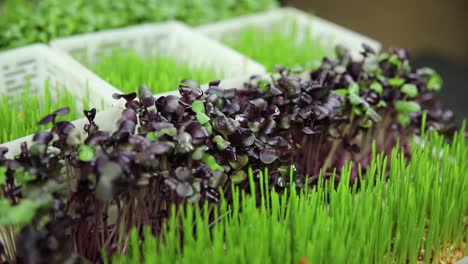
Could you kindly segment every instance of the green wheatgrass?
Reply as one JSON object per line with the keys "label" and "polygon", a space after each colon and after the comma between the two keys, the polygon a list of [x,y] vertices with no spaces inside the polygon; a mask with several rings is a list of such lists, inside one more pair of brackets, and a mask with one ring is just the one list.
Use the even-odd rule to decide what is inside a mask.
{"label": "green wheatgrass", "polygon": [[[113,258],[113,263],[168,263],[204,263],[208,259],[213,263],[416,263],[422,248],[426,252],[422,258],[422,263],[431,263],[445,243],[457,244],[468,240],[466,227],[468,216],[468,145],[462,132],[457,135],[451,144],[447,144],[441,136],[433,134],[423,136],[424,147],[414,142],[412,150],[412,160],[408,161],[396,147],[389,157],[375,154],[375,144],[372,164],[368,168],[366,179],[362,181],[360,188],[346,184],[333,187],[333,181],[321,181],[316,187],[296,192],[294,187],[282,195],[268,189],[268,182],[261,177],[260,188],[253,191],[262,194],[260,209],[257,200],[233,187],[234,200],[229,207],[224,200],[211,218],[204,217],[209,210],[208,204],[203,207],[189,205],[177,213],[174,207],[166,226],[163,240],[153,238],[147,229],[144,240],[140,243],[135,229],[129,238],[125,257],[117,256]],[[352,165],[347,164],[341,174],[341,182],[349,182]],[[252,173],[250,173],[250,186],[254,184]],[[465,247],[464,256],[468,253]]]}
{"label": "green wheatgrass", "polygon": [[[326,56],[333,56],[333,47],[326,47],[320,43],[320,38],[311,35],[310,31],[305,28],[298,27],[296,22],[284,22],[291,23],[289,32],[283,31],[272,25],[272,30],[268,32],[257,28],[247,28],[240,32],[240,34],[235,36],[226,36],[222,41],[227,45],[233,48],[265,66],[271,73],[277,65],[288,68],[299,67],[309,69],[313,68],[314,62],[320,61]],[[297,40],[302,38],[302,42]]]}
{"label": "green wheatgrass", "polygon": [[1,119],[0,126],[0,143],[4,143],[16,139],[33,134],[41,130],[50,128],[50,125],[46,126],[41,126],[37,124],[43,117],[60,108],[66,107],[70,107],[70,113],[63,117],[57,117],[57,120],[74,120],[83,116],[80,109],[89,109],[87,99],[82,102],[81,107],[77,102],[73,95],[61,88],[52,88],[46,80],[44,92],[42,96],[34,95],[30,93],[29,85],[27,85],[19,101],[12,102],[12,99],[5,95],[0,95],[0,115]]}
{"label": "green wheatgrass", "polygon": [[161,56],[154,56],[147,59],[143,59],[133,51],[127,50],[116,49],[109,56],[102,58],[97,65],[88,65],[91,69],[104,79],[123,92],[126,93],[136,92],[139,86],[144,85],[148,86],[154,94],[177,90],[181,80],[186,79],[193,79],[202,84],[224,77],[216,74],[215,70],[205,67],[199,67],[193,68],[186,64],[180,63],[169,57]]}

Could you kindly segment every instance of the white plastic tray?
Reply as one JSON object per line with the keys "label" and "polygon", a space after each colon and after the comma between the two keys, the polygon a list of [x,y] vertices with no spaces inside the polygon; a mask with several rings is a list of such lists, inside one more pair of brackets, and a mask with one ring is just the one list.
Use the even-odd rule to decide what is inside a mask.
{"label": "white plastic tray", "polygon": [[377,41],[321,18],[290,7],[284,7],[261,13],[239,17],[219,22],[198,27],[197,31],[216,40],[221,40],[225,38],[234,38],[240,34],[243,30],[250,28],[257,28],[266,32],[273,30],[281,30],[285,31],[290,30],[291,22],[294,21],[297,25],[298,29],[305,29],[309,31],[312,36],[319,38],[322,43],[327,46],[334,46],[341,43],[351,50],[353,57],[358,58],[362,57],[359,53],[362,49],[362,43],[365,43],[377,51],[381,50],[381,44]]}
{"label": "white plastic tray", "polygon": [[131,49],[138,53],[143,58],[156,55],[170,56],[181,62],[186,63],[193,67],[204,65],[210,67],[214,67],[218,74],[223,73],[224,78],[228,78],[256,74],[261,74],[266,71],[264,67],[236,51],[192,30],[180,22],[173,21],[169,22],[156,24],[147,24],[119,29],[87,34],[55,40],[51,42],[51,47],[64,52],[72,56],[81,62],[87,64],[97,64],[104,54],[108,54],[116,48]]}
{"label": "white plastic tray", "polygon": [[24,92],[27,87],[29,82],[30,95],[43,96],[46,81],[48,80],[51,87],[55,87],[68,90],[71,94],[75,96],[77,101],[81,101],[89,92],[93,95],[89,98],[90,104],[98,108],[103,104],[111,107],[116,102],[108,95],[118,91],[81,65],[72,59],[58,52],[52,50],[45,45],[41,44],[36,44],[0,53],[0,94],[7,95],[13,100]]}

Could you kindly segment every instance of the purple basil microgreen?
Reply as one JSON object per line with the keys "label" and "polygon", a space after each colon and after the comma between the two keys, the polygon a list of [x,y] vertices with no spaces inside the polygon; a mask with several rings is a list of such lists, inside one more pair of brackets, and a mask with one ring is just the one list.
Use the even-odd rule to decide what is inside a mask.
{"label": "purple basil microgreen", "polygon": [[213,128],[218,132],[226,136],[233,134],[235,132],[239,125],[237,121],[231,118],[224,116],[218,116],[220,117],[216,117],[213,121]]}
{"label": "purple basil microgreen", "polygon": [[175,169],[175,174],[176,178],[180,181],[187,181],[191,179],[192,178],[192,174],[191,169],[185,166],[182,166]]}
{"label": "purple basil microgreen", "polygon": [[263,163],[268,164],[270,164],[274,162],[278,157],[278,151],[275,149],[265,149],[260,152],[260,159]]}
{"label": "purple basil microgreen", "polygon": [[125,107],[134,109],[138,109],[140,106],[135,99],[137,98],[137,93],[121,94],[114,93],[112,96],[114,100],[120,100],[122,97],[126,102]]}
{"label": "purple basil microgreen", "polygon": [[38,123],[40,125],[46,125],[50,123],[53,123],[55,119],[56,115],[54,114],[50,114],[41,119]]}
{"label": "purple basil microgreen", "polygon": [[181,132],[174,137],[174,138],[177,142],[176,151],[180,153],[184,153],[191,152],[194,148],[192,144],[192,137],[189,133],[185,132]]}
{"label": "purple basil microgreen", "polygon": [[397,56],[400,61],[404,61],[409,59],[410,57],[409,51],[407,49],[401,48],[394,48],[393,51],[393,53]]}
{"label": "purple basil microgreen", "polygon": [[4,155],[8,152],[8,148],[4,147],[1,147],[0,145],[0,160],[3,160],[4,159]]}
{"label": "purple basil microgreen", "polygon": [[54,111],[53,114],[60,116],[62,116],[66,115],[70,113],[70,108],[68,107],[63,107],[65,108],[61,108]]}
{"label": "purple basil microgreen", "polygon": [[174,147],[174,143],[166,141],[155,141],[157,142],[153,142],[146,150],[147,154],[163,155],[171,153],[175,146]]}
{"label": "purple basil microgreen", "polygon": [[147,107],[146,108],[153,106],[155,102],[155,99],[151,91],[147,86],[143,85],[139,87],[138,91],[138,95],[140,103],[142,103],[143,107]]}
{"label": "purple basil microgreen", "polygon": [[96,110],[97,109],[93,108],[90,110],[83,110],[83,112],[85,116],[88,120],[90,122],[94,121],[94,119],[96,115]]}
{"label": "purple basil microgreen", "polygon": [[49,145],[49,144],[53,139],[53,134],[49,132],[41,131],[37,133],[33,136],[33,141],[36,142],[40,143],[44,145]]}
{"label": "purple basil microgreen", "polygon": [[86,138],[84,143],[89,146],[97,146],[104,143],[108,138],[109,136],[109,132],[103,131],[97,131]]}
{"label": "purple basil microgreen", "polygon": [[189,183],[185,182],[178,182],[176,186],[176,193],[181,197],[188,197],[192,196],[194,192],[193,188]]}

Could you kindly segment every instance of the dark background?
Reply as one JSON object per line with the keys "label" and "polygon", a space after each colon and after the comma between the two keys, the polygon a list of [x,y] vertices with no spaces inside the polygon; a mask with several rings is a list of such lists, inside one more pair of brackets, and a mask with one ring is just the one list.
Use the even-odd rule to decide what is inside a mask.
{"label": "dark background", "polygon": [[405,47],[411,49],[413,64],[417,66],[428,66],[437,70],[442,76],[444,80],[444,85],[441,95],[443,102],[455,112],[458,122],[462,119],[468,119],[468,0],[356,0],[352,1],[342,0],[285,0],[281,3],[312,12],[321,17],[371,37],[381,42],[385,49],[392,47]]}

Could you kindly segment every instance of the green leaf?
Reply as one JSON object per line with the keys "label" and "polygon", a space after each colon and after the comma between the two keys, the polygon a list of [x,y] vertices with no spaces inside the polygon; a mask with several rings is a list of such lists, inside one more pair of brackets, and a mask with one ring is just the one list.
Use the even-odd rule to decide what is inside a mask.
{"label": "green leaf", "polygon": [[225,140],[221,135],[218,135],[214,137],[213,140],[216,144],[218,149],[221,150],[223,150],[227,148],[230,144],[230,142]]}
{"label": "green leaf", "polygon": [[150,132],[148,133],[147,133],[146,137],[151,141],[156,141],[157,139],[157,138],[154,133],[155,132]]}
{"label": "green leaf", "polygon": [[359,116],[363,114],[361,113],[363,113],[361,109],[357,107],[353,107],[353,111],[355,115]]}
{"label": "green leaf", "polygon": [[377,103],[377,108],[387,107],[387,103],[383,100],[380,100],[378,104]]}
{"label": "green leaf", "polygon": [[344,97],[344,96],[348,95],[348,89],[338,89],[333,91],[335,92],[335,93]]}
{"label": "green leaf", "polygon": [[165,135],[171,136],[172,137],[176,135],[177,133],[177,129],[174,127],[170,127],[172,128],[163,128],[157,131],[153,131],[155,140],[157,140],[164,136]]}
{"label": "green leaf", "polygon": [[0,200],[0,225],[19,225],[21,226],[30,223],[35,215],[37,210],[43,203],[34,201],[26,199],[13,206],[11,206],[7,200]]}
{"label": "green leaf", "polygon": [[369,128],[371,127],[373,123],[372,122],[370,119],[365,119],[361,121],[359,125],[364,128]]}
{"label": "green leaf", "polygon": [[428,89],[432,91],[440,91],[443,83],[441,78],[438,74],[434,73],[435,74],[432,74],[427,84]]}
{"label": "green leaf", "polygon": [[408,115],[404,113],[400,113],[399,115],[398,113],[398,121],[401,125],[405,126],[408,126],[410,123],[410,117]]}
{"label": "green leaf", "polygon": [[200,112],[196,114],[196,118],[198,122],[202,125],[203,125],[209,122],[210,120],[210,118],[204,113],[200,113]]}
{"label": "green leaf", "polygon": [[398,56],[397,56],[394,54],[392,55],[388,58],[388,62],[398,67],[398,68],[400,67],[402,63]]}
{"label": "green leaf", "polygon": [[201,160],[203,157],[205,153],[208,149],[209,148],[205,145],[201,145],[203,146],[198,147],[193,151],[192,155],[192,159],[195,160]]}
{"label": "green leaf", "polygon": [[80,146],[79,153],[79,160],[86,162],[92,161],[94,159],[95,149],[89,146],[83,144],[83,145]]}
{"label": "green leaf", "polygon": [[25,184],[30,181],[34,180],[36,177],[36,176],[23,168],[23,169],[16,170],[14,174],[14,178],[17,183],[21,185]]}
{"label": "green leaf", "polygon": [[360,89],[358,84],[354,82],[353,84],[352,82],[348,88],[349,94],[352,94],[359,95],[359,91]]}
{"label": "green leaf", "polygon": [[192,111],[198,114],[202,113],[203,114],[207,113],[205,111],[205,106],[203,102],[204,101],[199,100],[195,100],[192,104]]}
{"label": "green leaf", "polygon": [[350,103],[355,106],[359,105],[360,103],[361,105],[361,98],[357,95],[353,93],[350,93],[349,95]]}
{"label": "green leaf", "polygon": [[383,87],[380,82],[376,81],[375,81],[370,85],[370,89],[374,90],[375,91],[379,94],[382,95],[383,93]]}
{"label": "green leaf", "polygon": [[387,53],[381,53],[379,54],[378,54],[376,59],[380,62],[389,58],[389,54]]}
{"label": "green leaf", "polygon": [[388,81],[389,85],[395,88],[399,87],[404,84],[404,80],[402,78],[398,77],[396,77],[388,79]]}
{"label": "green leaf", "polygon": [[0,185],[5,183],[6,181],[6,176],[7,168],[5,167],[0,167]]}
{"label": "green leaf", "polygon": [[229,162],[231,167],[235,170],[242,168],[247,165],[249,160],[248,155],[238,155],[236,161],[233,161]]}
{"label": "green leaf", "polygon": [[414,97],[417,96],[418,92],[416,85],[412,84],[404,84],[401,88],[401,90],[402,92],[410,97]]}
{"label": "green leaf", "polygon": [[203,125],[207,130],[210,135],[214,134],[213,133],[213,130],[212,125],[208,122]]}
{"label": "green leaf", "polygon": [[417,112],[421,111],[421,106],[417,103],[413,101],[398,101],[395,103],[395,107],[398,112],[403,113]]}
{"label": "green leaf", "polygon": [[202,162],[205,164],[210,168],[210,170],[214,171],[219,170],[224,171],[224,168],[217,163],[216,159],[211,155],[206,153],[203,155]]}
{"label": "green leaf", "polygon": [[247,177],[246,173],[242,170],[237,170],[239,171],[235,171],[230,177],[231,181],[235,184],[238,184],[244,181]]}
{"label": "green leaf", "polygon": [[259,80],[257,85],[260,89],[261,91],[265,92],[267,89],[269,82],[265,80]]}

